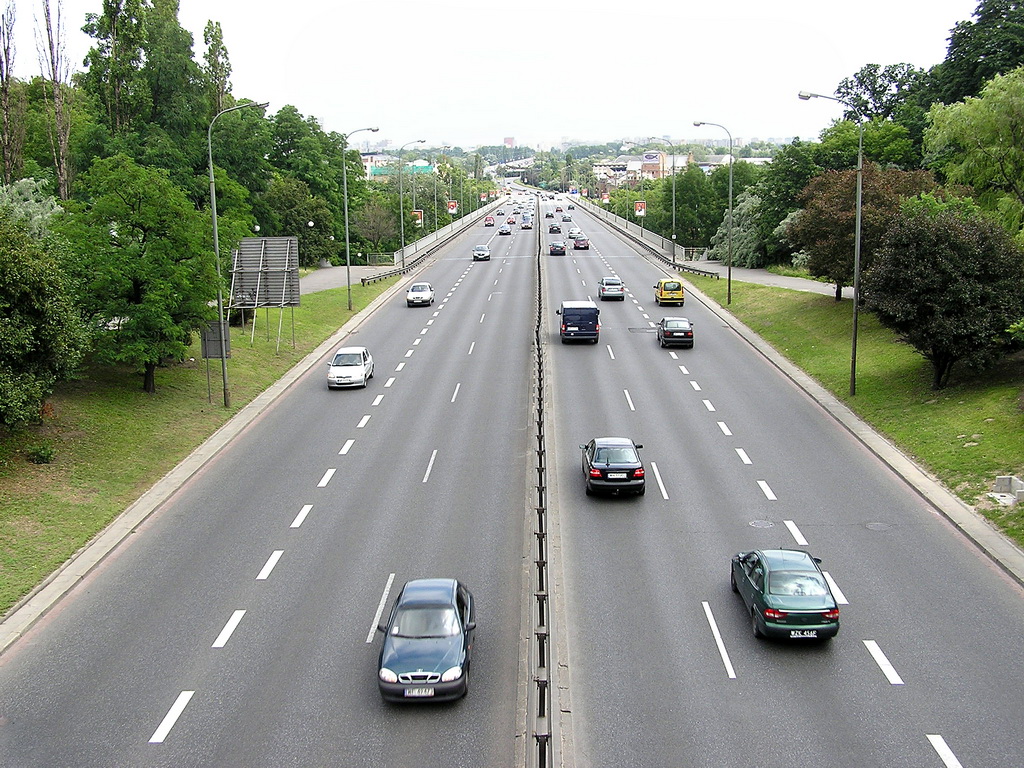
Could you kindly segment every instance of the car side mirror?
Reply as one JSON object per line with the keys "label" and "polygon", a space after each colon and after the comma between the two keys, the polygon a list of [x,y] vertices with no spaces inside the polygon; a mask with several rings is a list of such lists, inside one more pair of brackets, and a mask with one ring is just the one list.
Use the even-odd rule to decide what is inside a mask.
{"label": "car side mirror", "polygon": [[386,632],[386,628],[384,624],[380,622],[377,626],[377,631],[384,633]]}
{"label": "car side mirror", "polygon": [[475,630],[477,625],[475,621],[471,621],[466,624],[465,628],[466,632]]}
{"label": "car side mirror", "polygon": [[556,314],[559,315],[561,315],[561,310],[559,309],[560,310],[556,310]]}
{"label": "car side mirror", "polygon": [[585,450],[585,445],[581,444],[579,445],[579,449],[584,450]]}
{"label": "car side mirror", "polygon": [[644,448],[643,444],[635,444],[635,448],[640,449]]}

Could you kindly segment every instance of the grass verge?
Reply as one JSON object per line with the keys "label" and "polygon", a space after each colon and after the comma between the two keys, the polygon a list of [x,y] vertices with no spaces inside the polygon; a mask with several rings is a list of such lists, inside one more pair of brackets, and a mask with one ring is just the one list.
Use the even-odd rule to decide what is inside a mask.
{"label": "grass verge", "polygon": [[[931,389],[932,371],[929,363],[867,312],[859,313],[856,395],[849,397],[852,317],[852,301],[835,302],[833,297],[732,281],[732,303],[728,310],[934,475],[1019,544],[1024,547],[1024,507],[1001,507],[986,497],[997,475],[1024,475],[1024,353],[1015,354],[988,371],[977,374],[965,368],[955,368],[951,385],[942,390]],[[687,275],[694,285],[724,306],[726,281]]]}
{"label": "grass verge", "polygon": [[[141,376],[126,368],[94,365],[86,367],[77,380],[63,384],[46,403],[42,423],[13,433],[0,431],[0,614],[5,613],[231,417],[398,279],[393,278],[366,286],[353,284],[353,312],[348,310],[345,288],[303,295],[302,306],[294,310],[295,347],[291,345],[292,310],[284,310],[281,347],[277,350],[278,310],[260,311],[252,345],[248,329],[232,328],[229,376],[232,408],[224,409],[219,360],[209,360],[212,403],[208,399],[206,361],[201,360],[198,341],[183,363],[162,367],[157,371],[155,395],[143,393]],[[33,464],[29,458],[52,451],[53,463]]]}

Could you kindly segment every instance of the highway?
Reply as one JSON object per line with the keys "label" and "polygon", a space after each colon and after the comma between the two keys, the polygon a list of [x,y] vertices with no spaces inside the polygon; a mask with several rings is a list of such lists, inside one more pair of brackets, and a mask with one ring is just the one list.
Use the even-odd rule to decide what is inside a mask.
{"label": "highway", "polygon": [[[375,357],[375,375],[366,389],[328,391],[325,358],[309,371],[0,658],[0,766],[524,766],[527,602],[533,466],[530,420],[532,323],[539,239],[547,320],[550,506],[557,522],[565,589],[555,628],[567,652],[559,661],[567,767],[630,766],[1017,767],[1024,763],[1024,664],[1020,659],[1024,592],[794,384],[692,295],[681,309],[654,306],[651,285],[665,273],[579,206],[570,214],[591,240],[591,250],[547,256],[550,200],[541,201],[532,230],[471,227],[410,279],[431,281],[438,295],[433,307],[407,308],[403,289],[365,319],[344,345],[365,344]],[[431,576],[458,577],[474,592],[479,620],[468,697],[452,704],[397,706],[382,703],[376,687],[377,619],[406,580]],[[755,640],[741,600],[729,589],[729,560],[738,550],[799,546],[820,557],[841,601],[841,634],[825,645]],[[643,442],[648,488],[643,498],[586,497],[577,445],[606,434]],[[602,302],[600,343],[559,344],[555,311],[560,300],[594,298],[601,275],[618,275],[630,290],[624,302]],[[674,313],[694,320],[694,349],[659,349],[652,323]],[[488,241],[492,261],[471,262],[471,248]]]}

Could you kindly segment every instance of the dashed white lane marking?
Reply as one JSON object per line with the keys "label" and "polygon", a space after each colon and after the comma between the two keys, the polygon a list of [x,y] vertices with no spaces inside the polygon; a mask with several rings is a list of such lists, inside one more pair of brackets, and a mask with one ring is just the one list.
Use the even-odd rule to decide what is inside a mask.
{"label": "dashed white lane marking", "polygon": [[487,314],[483,313],[480,318],[479,323],[481,323],[483,322],[486,315]]}
{"label": "dashed white lane marking", "polygon": [[649,321],[649,315],[645,313],[643,313],[642,316],[644,319],[648,319]]}
{"label": "dashed white lane marking", "polygon": [[475,341],[471,343],[468,353],[468,355],[472,355],[473,351],[475,347]]}
{"label": "dashed white lane marking", "polygon": [[168,712],[150,739],[148,743],[162,743],[173,727],[194,694],[196,691],[182,691],[178,696]]}
{"label": "dashed white lane marking", "polygon": [[428,332],[429,328],[425,327],[422,330],[421,328],[420,334],[421,336],[426,334]]}
{"label": "dashed white lane marking", "polygon": [[684,366],[680,365],[678,367],[681,373],[685,375],[689,375],[689,373],[688,369]]}
{"label": "dashed white lane marking", "polygon": [[668,494],[663,482],[659,471],[655,462],[651,461],[651,466],[657,483],[661,492],[663,499],[668,500],[669,498]]}
{"label": "dashed white lane marking", "polygon": [[406,352],[405,357],[408,358],[412,356],[415,350],[411,349]]}
{"label": "dashed white lane marking", "polygon": [[941,735],[935,734],[927,734],[926,736],[933,748],[939,756],[946,768],[963,768],[962,763],[958,760]]}
{"label": "dashed white lane marking", "polygon": [[623,391],[630,411],[635,411],[634,405],[630,395],[628,391],[624,389]]}
{"label": "dashed white lane marking", "polygon": [[343,445],[339,451],[339,455],[346,455],[349,451],[354,443],[354,439],[348,439]]}
{"label": "dashed white lane marking", "polygon": [[401,372],[404,368],[406,364],[405,362],[400,362],[396,367],[395,372]]}
{"label": "dashed white lane marking", "polygon": [[457,383],[451,399],[449,402],[454,403],[458,395],[459,391],[461,387],[461,383]]}
{"label": "dashed white lane marking", "polygon": [[434,322],[434,320],[432,319],[427,321],[427,326],[429,327],[430,325],[431,327]]}
{"label": "dashed white lane marking", "polygon": [[367,636],[366,643],[371,643],[377,630],[378,625],[391,588],[395,577],[395,573],[391,573],[386,583]]}
{"label": "dashed white lane marking", "polygon": [[610,359],[614,360],[616,359],[613,352],[611,345],[607,345],[607,350],[610,357]]}
{"label": "dashed white lane marking", "polygon": [[310,511],[312,510],[313,505],[309,504],[305,504],[301,509],[294,519],[289,528],[298,528],[302,525]]}
{"label": "dashed white lane marking", "polygon": [[357,425],[357,429],[364,428],[372,416],[369,414],[365,414],[361,419]]}
{"label": "dashed white lane marking", "polygon": [[[653,321],[652,320],[648,320],[648,326],[655,329],[657,324]],[[672,354],[674,353],[669,353]]]}
{"label": "dashed white lane marking", "polygon": [[235,610],[214,642],[211,648],[223,648],[226,644],[246,612],[245,610]]}
{"label": "dashed white lane marking", "polygon": [[847,605],[848,601],[844,594],[832,577],[826,570],[822,572],[826,580],[835,599],[837,604]]}
{"label": "dashed white lane marking", "polygon": [[498,281],[498,279],[495,279],[492,285],[495,286],[497,285]]}
{"label": "dashed white lane marking", "polygon": [[275,550],[268,559],[256,578],[258,580],[266,580],[273,570],[283,554],[283,550]]}
{"label": "dashed white lane marking", "polygon": [[702,601],[703,608],[728,676],[731,679],[736,679],[736,674],[728,653],[723,641],[708,601]]}
{"label": "dashed white lane marking", "polygon": [[384,396],[383,394],[378,394],[375,398],[372,403],[372,406],[378,406],[382,400],[383,400]]}
{"label": "dashed white lane marking", "polygon": [[329,468],[324,474],[318,483],[316,487],[326,487],[337,470],[334,468]]}
{"label": "dashed white lane marking", "polygon": [[752,465],[752,461],[746,453],[744,449],[740,448],[736,448],[735,450],[740,459],[743,464],[748,465]]}
{"label": "dashed white lane marking", "polygon": [[413,342],[413,346],[416,346],[420,344],[421,340],[420,338],[416,338]]}
{"label": "dashed white lane marking", "polygon": [[438,310],[434,311],[432,317],[435,318],[439,315],[440,311],[440,307],[439,306]]}
{"label": "dashed white lane marking", "polygon": [[784,524],[790,532],[798,545],[803,546],[808,546],[808,542],[805,538],[802,533],[794,522],[790,520],[783,520]]}
{"label": "dashed white lane marking", "polygon": [[891,685],[903,685],[904,682],[878,645],[876,641],[872,640],[864,640],[863,642],[868,651]]}
{"label": "dashed white lane marking", "polygon": [[726,423],[722,421],[717,422],[719,427],[725,436],[732,436],[732,434],[728,427]]}
{"label": "dashed white lane marking", "polygon": [[704,405],[709,412],[715,412],[715,408],[711,402],[710,400],[704,400],[702,401]]}
{"label": "dashed white lane marking", "polygon": [[674,360],[678,359],[678,356],[676,352],[670,350],[669,353],[670,358]]}
{"label": "dashed white lane marking", "polygon": [[766,481],[762,480],[758,480],[757,483],[763,492],[767,499],[773,501],[778,499]]}
{"label": "dashed white lane marking", "polygon": [[434,462],[436,458],[437,453],[437,449],[433,450],[430,458],[423,478],[421,483],[426,483],[428,480],[431,473]]}
{"label": "dashed white lane marking", "polygon": [[691,380],[690,383],[692,387],[695,391],[701,391],[701,388],[699,384],[695,380]]}
{"label": "dashed white lane marking", "polygon": [[390,378],[388,378],[384,385],[384,388],[390,388],[393,384],[395,380],[394,376]]}

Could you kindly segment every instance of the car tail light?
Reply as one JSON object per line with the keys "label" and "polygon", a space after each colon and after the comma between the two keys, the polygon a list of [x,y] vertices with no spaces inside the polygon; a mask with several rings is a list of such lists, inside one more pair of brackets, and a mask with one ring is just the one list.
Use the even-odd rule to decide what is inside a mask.
{"label": "car tail light", "polygon": [[633,475],[634,478],[643,478],[645,475],[645,471],[643,467],[641,467],[634,470]]}
{"label": "car tail light", "polygon": [[838,620],[839,616],[839,608],[834,609],[823,612],[822,617],[827,620]]}
{"label": "car tail light", "polygon": [[566,325],[564,322],[561,326],[561,331],[564,332],[566,331]]}
{"label": "car tail light", "polygon": [[601,474],[600,470],[596,468],[590,468],[589,473],[590,477],[596,478],[600,478]]}
{"label": "car tail light", "polygon": [[596,327],[595,330],[599,332],[600,330],[600,322],[596,323]]}
{"label": "car tail light", "polygon": [[764,617],[766,620],[771,619],[776,621],[785,619],[788,613],[770,608],[766,608],[764,612]]}

